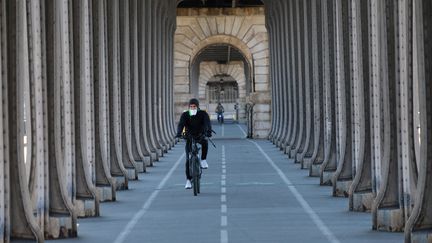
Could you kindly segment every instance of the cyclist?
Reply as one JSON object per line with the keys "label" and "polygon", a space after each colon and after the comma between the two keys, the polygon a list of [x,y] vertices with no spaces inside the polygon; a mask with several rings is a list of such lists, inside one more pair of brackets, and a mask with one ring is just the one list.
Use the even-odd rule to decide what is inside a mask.
{"label": "cyclist", "polygon": [[215,111],[217,114],[218,121],[221,123],[223,123],[224,117],[223,118],[224,109],[220,102],[219,102],[217,106]]}
{"label": "cyclist", "polygon": [[[203,136],[211,137],[211,132],[212,130],[210,121],[209,116],[207,112],[199,109],[199,101],[194,98],[189,100],[189,109],[182,113],[178,126],[176,137],[181,137],[184,128],[186,135],[191,135],[196,141],[202,145],[201,161],[200,162],[201,168],[205,169],[209,168],[206,160],[208,149],[208,140]],[[186,176],[187,179],[185,187],[187,189],[192,189],[191,182],[192,177],[189,172],[189,159],[186,155]],[[185,148],[186,154],[188,155],[191,141],[187,140]]]}

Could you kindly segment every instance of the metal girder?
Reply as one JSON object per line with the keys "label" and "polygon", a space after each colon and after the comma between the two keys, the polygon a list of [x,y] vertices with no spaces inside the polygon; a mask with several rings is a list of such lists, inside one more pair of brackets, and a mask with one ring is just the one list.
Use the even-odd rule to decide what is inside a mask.
{"label": "metal girder", "polygon": [[159,157],[156,151],[155,147],[150,139],[149,130],[150,128],[149,123],[151,122],[148,114],[153,112],[147,109],[150,92],[149,94],[149,83],[151,79],[147,78],[148,73],[150,73],[149,69],[147,66],[148,45],[150,45],[149,37],[146,35],[150,33],[148,29],[151,19],[150,12],[151,14],[151,9],[148,1],[138,1],[138,9],[143,13],[139,21],[139,26],[142,26],[138,30],[138,35],[139,67],[139,79],[141,80],[139,83],[140,89],[140,111],[141,129],[142,149],[146,156],[150,154],[151,158],[149,166],[152,166],[154,161],[157,161]]}
{"label": "metal girder", "polygon": [[400,121],[400,115],[398,108],[400,104],[399,89],[397,85],[396,68],[397,63],[396,58],[396,41],[394,37],[396,36],[395,13],[395,3],[392,1],[371,1],[370,13],[372,38],[371,39],[372,53],[371,64],[373,104],[372,115],[373,113],[373,138],[372,142],[373,146],[373,175],[374,179],[373,190],[376,194],[372,207],[373,227],[375,229],[391,231],[401,231],[404,226],[403,208],[401,208],[402,192],[400,191],[399,182],[401,178],[398,145],[400,141],[400,135],[399,131]]}
{"label": "metal girder", "polygon": [[305,91],[304,96],[304,128],[303,141],[298,152],[296,160],[301,164],[301,168],[305,169],[309,169],[309,165],[305,166],[304,162],[304,158],[312,155],[313,151],[313,147],[314,143],[312,138],[314,134],[314,124],[312,119],[313,113],[312,114],[313,96],[313,89],[312,82],[313,78],[312,55],[312,38],[311,40],[312,34],[311,29],[312,21],[310,12],[311,8],[311,0],[303,1],[303,16],[301,16],[303,19],[303,39],[304,47],[303,45],[304,54],[303,52],[304,66],[304,87]]}
{"label": "metal girder", "polygon": [[305,102],[304,85],[304,65],[302,52],[304,51],[304,42],[302,39],[305,31],[303,26],[304,18],[300,15],[302,15],[303,3],[306,1],[295,1],[294,6],[295,4],[294,12],[295,10],[295,27],[297,31],[295,31],[296,51],[296,66],[297,70],[295,80],[295,86],[297,90],[295,93],[296,104],[297,108],[295,114],[297,117],[297,123],[296,134],[293,138],[293,142],[289,156],[294,159],[294,163],[300,163],[297,158],[297,154],[302,151],[303,147],[303,143],[305,138],[305,133],[304,129],[305,123],[305,110],[304,106]]}
{"label": "metal girder", "polygon": [[[281,4],[274,1],[266,1],[266,14],[271,13],[272,17],[267,17],[267,26],[269,30],[273,92],[273,111],[289,114],[273,114],[270,140],[281,147],[280,138],[286,135],[286,148],[302,162],[302,168],[310,168],[310,176],[320,176],[320,184],[333,184],[333,196],[350,196],[349,209],[359,211],[372,211],[372,225],[374,229],[389,231],[405,230],[406,242],[430,242],[432,238],[431,229],[432,219],[430,206],[432,195],[430,176],[432,168],[429,157],[430,114],[428,97],[432,96],[429,82],[431,48],[429,27],[432,23],[432,2],[424,0],[379,1],[375,0],[349,0],[304,1],[299,4],[296,0]],[[287,90],[283,87],[284,71],[289,75]],[[300,152],[312,146],[307,156]],[[281,31],[288,33],[285,39],[280,39]],[[280,12],[289,20],[287,24],[282,16],[275,16]],[[310,116],[314,117],[313,127],[308,122]],[[313,144],[305,142],[312,135]],[[308,91],[314,94],[310,101]],[[283,40],[288,41],[289,45],[283,45]],[[313,109],[307,105],[313,101]],[[313,86],[308,89],[308,81]],[[282,11],[283,6],[289,6]],[[285,97],[275,97],[280,94]]]}
{"label": "metal girder", "polygon": [[74,64],[73,68],[74,72],[74,101],[75,123],[75,147],[76,169],[76,198],[75,202],[78,216],[99,216],[99,201],[93,179],[95,175],[94,165],[95,161],[94,140],[95,136],[94,127],[94,108],[93,99],[94,101],[93,73],[91,59],[92,54],[91,41],[91,13],[90,2],[87,0],[73,2],[73,32],[75,33],[73,37],[74,59]]}
{"label": "metal girder", "polygon": [[313,137],[314,145],[314,149],[310,159],[309,157],[304,159],[303,168],[309,168],[309,176],[319,176],[313,172],[312,165],[321,164],[324,158],[324,129],[322,103],[323,105],[323,66],[321,61],[323,53],[322,50],[322,33],[321,10],[321,1],[312,0],[311,5],[311,18],[312,23],[311,27],[312,41],[311,47],[313,72],[312,78],[313,78],[312,84],[313,88],[313,102],[314,138]]}
{"label": "metal girder", "polygon": [[140,130],[141,130],[140,115],[140,88],[139,67],[138,34],[140,25],[138,13],[138,0],[130,0],[130,24],[131,22],[130,31],[131,35],[130,40],[130,65],[131,81],[130,88],[132,93],[131,102],[131,110],[132,130],[132,142],[131,142],[133,158],[137,161],[143,162],[143,171],[146,171],[146,167],[151,164],[151,157],[149,153],[145,153],[145,149],[144,151],[143,148]]}
{"label": "metal girder", "polygon": [[[399,7],[402,11],[401,16],[403,24],[402,30],[405,35],[399,37],[404,46],[401,65],[407,73],[401,73],[408,76],[410,72],[409,54],[410,48],[408,44],[412,35],[413,75],[413,91],[412,96],[414,99],[413,119],[414,127],[404,121],[405,129],[413,129],[415,140],[411,140],[414,144],[415,160],[405,157],[410,151],[404,150],[404,172],[407,176],[404,182],[407,184],[406,189],[411,188],[408,192],[412,195],[409,206],[413,205],[406,223],[405,232],[405,236],[406,242],[432,242],[432,211],[430,206],[432,203],[432,183],[431,179],[432,169],[431,127],[432,123],[432,115],[430,98],[432,94],[431,83],[431,58],[432,46],[429,41],[432,33],[429,27],[432,22],[432,17],[431,13],[432,5],[430,1],[419,0],[407,1],[399,1]],[[409,93],[403,93],[408,95],[403,98],[410,98]],[[409,81],[401,85],[409,85]],[[410,29],[414,32],[410,36]]]}
{"label": "metal girder", "polygon": [[[3,134],[0,138],[0,158],[4,161],[0,170],[0,202],[1,242],[8,242],[10,237],[35,239],[39,242],[53,238],[75,237],[77,233],[77,216],[99,216],[99,201],[116,200],[115,189],[127,188],[127,179],[137,179],[137,173],[145,169],[138,163],[151,162],[150,153],[144,154],[143,148],[154,148],[142,137],[141,126],[148,124],[155,124],[149,128],[145,126],[142,130],[154,133],[152,139],[166,150],[174,145],[174,131],[172,88],[173,38],[175,27],[175,4],[168,1],[139,4],[136,0],[104,0],[98,1],[80,0],[30,1],[19,0],[15,1],[0,1],[1,48],[1,113],[0,128]],[[153,107],[154,103],[160,104],[152,113],[159,114],[151,119],[145,111]],[[143,23],[153,23],[152,33],[147,33]],[[140,67],[146,67],[148,72],[140,71]],[[144,46],[149,48],[145,52],[141,51]],[[147,11],[157,14],[141,14]],[[153,9],[146,10],[145,4]],[[148,97],[159,97],[154,100]]]}
{"label": "metal girder", "polygon": [[100,200],[103,201],[115,201],[116,197],[115,188],[115,181],[110,172],[110,158],[108,114],[108,97],[107,56],[107,43],[106,20],[106,0],[93,2],[92,7],[93,36],[94,84],[94,103],[95,109],[94,119],[96,124],[95,127],[95,158],[96,180],[96,184]]}
{"label": "metal girder", "polygon": [[351,110],[351,72],[349,59],[351,54],[349,46],[349,23],[350,18],[349,13],[349,1],[344,1],[336,0],[335,2],[336,12],[335,20],[336,22],[335,26],[336,48],[336,81],[337,85],[336,92],[336,110],[337,128],[336,126],[337,136],[336,140],[337,148],[337,168],[332,178],[333,192],[333,196],[348,196],[348,191],[353,178],[352,163],[352,133]]}
{"label": "metal girder", "polygon": [[119,15],[119,4],[118,0],[107,0],[106,12],[107,16],[107,35],[108,39],[107,43],[108,51],[108,60],[107,65],[108,82],[109,124],[109,142],[110,150],[109,157],[111,174],[116,182],[115,186],[117,190],[128,189],[128,180],[135,178],[135,169],[125,168],[122,159],[122,144],[121,139],[122,129],[121,116],[120,65],[120,52],[119,48],[120,44]]}
{"label": "metal girder", "polygon": [[324,124],[324,158],[322,164],[313,164],[311,175],[320,175],[320,185],[328,185],[331,183],[330,179],[336,169],[336,138],[335,101],[335,56],[334,47],[335,43],[334,28],[335,25],[334,20],[334,12],[335,10],[333,1],[322,1],[321,4],[322,31],[323,55],[323,108],[324,112],[323,116]]}
{"label": "metal girder", "polygon": [[131,34],[130,11],[130,0],[119,1],[119,29],[120,59],[120,74],[121,118],[121,126],[122,124],[121,136],[122,152],[121,157],[125,168],[129,169],[129,179],[134,180],[138,179],[138,173],[144,171],[144,161],[140,160],[135,160],[132,150],[132,112],[131,73],[131,57],[130,48],[131,42],[130,38]]}
{"label": "metal girder", "polygon": [[370,211],[372,207],[372,202],[373,198],[372,191],[372,174],[371,161],[372,157],[371,152],[371,121],[370,112],[371,106],[370,101],[369,56],[369,34],[368,11],[368,4],[367,0],[360,0],[362,1],[352,0],[350,7],[352,24],[350,34],[351,55],[350,60],[352,73],[351,77],[352,83],[352,98],[353,140],[352,148],[353,150],[353,163],[354,177],[349,190],[349,197],[350,201],[349,206],[350,210],[359,211]]}

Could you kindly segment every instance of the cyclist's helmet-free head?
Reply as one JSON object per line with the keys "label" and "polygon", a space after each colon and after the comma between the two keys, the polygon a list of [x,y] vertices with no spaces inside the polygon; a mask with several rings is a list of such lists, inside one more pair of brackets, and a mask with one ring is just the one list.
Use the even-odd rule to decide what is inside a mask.
{"label": "cyclist's helmet-free head", "polygon": [[190,98],[189,105],[189,115],[192,116],[196,115],[199,107],[199,102],[196,98],[192,98],[191,100]]}

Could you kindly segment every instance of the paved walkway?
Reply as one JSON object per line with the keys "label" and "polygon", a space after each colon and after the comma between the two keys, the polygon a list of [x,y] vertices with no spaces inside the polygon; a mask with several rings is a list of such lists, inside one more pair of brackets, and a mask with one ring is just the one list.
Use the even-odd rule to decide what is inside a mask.
{"label": "paved walkway", "polygon": [[335,198],[331,196],[331,187],[318,186],[318,178],[309,178],[305,170],[301,170],[272,144],[265,140],[245,140],[244,128],[236,124],[226,124],[213,126],[218,134],[213,138],[217,148],[210,147],[208,159],[209,169],[204,171],[202,182],[201,194],[194,198],[192,190],[185,190],[184,161],[183,153],[184,143],[180,143],[144,174],[140,174],[139,181],[130,181],[130,190],[118,192],[118,202],[105,203],[101,205],[101,217],[95,218],[79,219],[78,239],[62,240],[58,242],[111,242],[115,243],[126,242],[188,243],[255,242],[299,242],[303,243],[314,242],[369,242],[403,242],[403,234],[371,231],[371,215],[367,213],[348,212],[348,200],[344,198]]}

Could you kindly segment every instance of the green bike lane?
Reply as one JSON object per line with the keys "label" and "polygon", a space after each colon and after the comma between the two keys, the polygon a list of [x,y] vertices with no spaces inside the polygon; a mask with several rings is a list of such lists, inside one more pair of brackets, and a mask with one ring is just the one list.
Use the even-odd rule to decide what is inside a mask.
{"label": "green bike lane", "polygon": [[208,157],[209,169],[204,170],[200,196],[194,197],[192,190],[185,190],[184,160],[183,156],[184,142],[180,142],[145,174],[139,174],[140,181],[130,181],[130,190],[117,192],[117,202],[101,203],[101,217],[83,219],[79,219],[78,238],[64,240],[60,242],[210,242],[371,242],[403,242],[403,234],[371,231],[371,214],[365,213],[349,212],[347,198],[335,198],[331,196],[331,187],[318,186],[318,178],[309,178],[306,170],[301,170],[272,144],[265,140],[244,140],[244,127],[236,124],[213,125],[217,133],[214,137],[215,149],[210,144]]}

